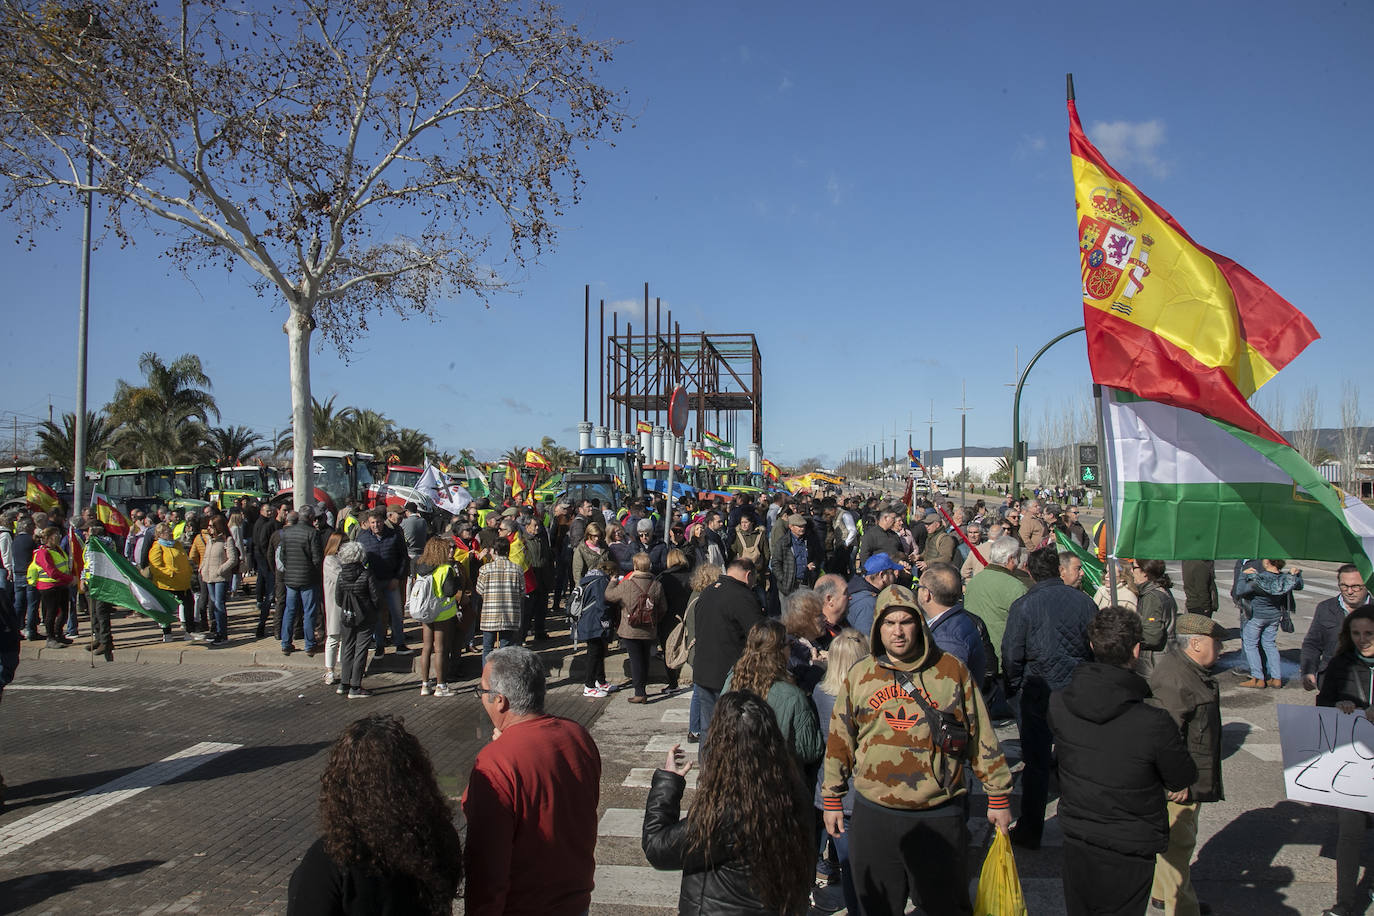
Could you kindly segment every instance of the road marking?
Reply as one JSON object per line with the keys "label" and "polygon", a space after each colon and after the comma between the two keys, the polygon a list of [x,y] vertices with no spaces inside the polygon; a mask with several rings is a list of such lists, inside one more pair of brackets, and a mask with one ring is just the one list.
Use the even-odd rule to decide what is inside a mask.
{"label": "road marking", "polygon": [[699,746],[695,744],[690,744],[686,742],[684,737],[679,735],[653,735],[645,747],[643,751],[661,754],[672,749],[676,745],[681,745],[681,749],[689,755],[697,753]]}
{"label": "road marking", "polygon": [[0,858],[5,856],[130,798],[148,789],[170,781],[228,752],[243,747],[238,744],[202,742],[75,797],[50,805],[42,810],[6,825],[0,837]]}
{"label": "road marking", "polygon": [[[650,788],[655,768],[649,767],[643,768],[632,768],[622,784],[624,787],[635,788]],[[693,789],[697,786],[698,770],[694,767],[686,776],[686,789]]]}
{"label": "road marking", "polygon": [[1261,744],[1246,742],[1240,745],[1240,749],[1263,761],[1277,763],[1282,761],[1282,748],[1280,744]]}
{"label": "road marking", "polygon": [[122,687],[103,687],[72,685],[38,685],[12,684],[5,689],[9,691],[20,691],[24,690],[35,691],[63,691],[104,693],[121,691]]}
{"label": "road marking", "polygon": [[631,903],[636,906],[666,908],[677,908],[682,875],[681,871],[660,871],[649,866],[597,865],[594,873],[595,887],[592,896],[593,903],[606,905]]}
{"label": "road marking", "polygon": [[598,827],[598,836],[627,837],[641,837],[645,813],[644,809],[608,808],[603,815]]}

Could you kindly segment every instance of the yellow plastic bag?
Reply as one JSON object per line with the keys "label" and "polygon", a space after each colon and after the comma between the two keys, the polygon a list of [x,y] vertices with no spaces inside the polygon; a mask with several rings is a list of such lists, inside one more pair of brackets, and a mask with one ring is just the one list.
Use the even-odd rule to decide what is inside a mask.
{"label": "yellow plastic bag", "polygon": [[980,876],[974,908],[975,916],[1029,916],[1021,886],[1008,833],[995,829],[995,838],[987,854]]}

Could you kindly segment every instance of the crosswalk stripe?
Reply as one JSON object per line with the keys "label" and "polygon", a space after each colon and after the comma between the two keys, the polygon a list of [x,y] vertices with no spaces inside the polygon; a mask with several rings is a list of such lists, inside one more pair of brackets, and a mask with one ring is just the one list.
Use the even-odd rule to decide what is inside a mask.
{"label": "crosswalk stripe", "polygon": [[1260,760],[1273,763],[1282,763],[1282,749],[1280,744],[1242,742],[1240,748]]}
{"label": "crosswalk stripe", "polygon": [[598,836],[629,837],[641,837],[643,823],[645,811],[642,809],[609,808],[603,814],[598,827]]}
{"label": "crosswalk stripe", "polygon": [[664,753],[672,749],[674,745],[681,745],[683,751],[689,755],[698,753],[698,745],[687,743],[682,735],[653,735],[645,747],[644,752]]}
{"label": "crosswalk stripe", "polygon": [[[622,784],[625,788],[647,788],[651,786],[652,778],[655,768],[651,767],[632,768]],[[695,788],[697,784],[698,771],[695,767],[686,775],[686,788],[690,790]]]}
{"label": "crosswalk stripe", "polygon": [[681,871],[660,871],[648,866],[597,865],[595,871],[595,886],[592,896],[593,903],[605,905],[620,904],[631,904],[643,907],[676,908],[678,902],[681,879]]}
{"label": "crosswalk stripe", "polygon": [[687,724],[690,720],[690,709],[667,709],[662,714],[661,721],[665,723],[682,724]]}

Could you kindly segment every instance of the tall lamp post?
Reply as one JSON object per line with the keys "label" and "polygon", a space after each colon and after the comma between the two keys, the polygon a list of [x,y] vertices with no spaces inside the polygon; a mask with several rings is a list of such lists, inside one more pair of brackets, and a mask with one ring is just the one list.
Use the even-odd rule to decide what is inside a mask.
{"label": "tall lamp post", "polygon": [[1022,389],[1026,379],[1031,369],[1042,355],[1055,344],[1076,333],[1086,331],[1083,325],[1060,334],[1041,347],[1030,360],[1020,376],[1015,388],[1013,407],[1013,449],[1011,475],[1011,496],[1016,499],[1018,479],[1017,475],[1020,440],[1020,418],[1019,411]]}

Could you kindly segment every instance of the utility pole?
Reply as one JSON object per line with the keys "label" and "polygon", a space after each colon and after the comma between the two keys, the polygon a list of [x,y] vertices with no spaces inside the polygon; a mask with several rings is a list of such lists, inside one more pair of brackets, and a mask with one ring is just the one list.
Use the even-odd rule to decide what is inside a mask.
{"label": "utility pole", "polygon": [[966,399],[966,380],[962,380],[961,385],[961,405],[958,409],[961,413],[961,485],[960,489],[961,495],[961,502],[966,504],[966,488],[967,484],[966,463],[966,421],[967,411],[972,409],[967,406]]}
{"label": "utility pole", "polygon": [[927,468],[930,468],[933,461],[933,427],[936,423],[934,416],[934,399],[932,398],[930,402],[931,406],[930,410],[928,448],[924,463]]}

